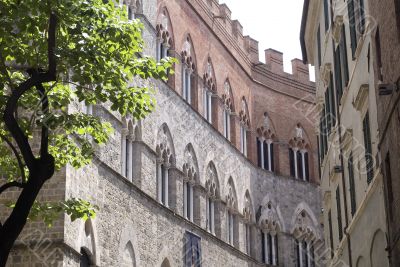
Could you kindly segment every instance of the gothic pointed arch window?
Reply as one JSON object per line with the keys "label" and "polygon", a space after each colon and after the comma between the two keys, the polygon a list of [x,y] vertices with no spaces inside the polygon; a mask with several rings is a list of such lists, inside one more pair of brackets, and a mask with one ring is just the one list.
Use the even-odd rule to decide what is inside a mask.
{"label": "gothic pointed arch window", "polygon": [[248,190],[247,190],[245,194],[245,201],[243,210],[244,226],[244,238],[245,242],[246,252],[248,255],[252,256],[252,250],[254,246],[253,243],[253,229],[254,217],[253,206],[250,194]]}
{"label": "gothic pointed arch window", "polygon": [[227,242],[231,245],[237,247],[238,245],[238,229],[237,212],[238,214],[237,196],[235,188],[232,177],[230,177],[228,183],[227,187],[226,206],[226,222]]}
{"label": "gothic pointed arch window", "polygon": [[210,56],[207,61],[206,68],[205,72],[203,76],[203,80],[204,84],[203,89],[203,113],[204,117],[209,123],[213,123],[213,115],[214,109],[213,104],[213,96],[216,95],[216,84],[213,67],[212,64]]}
{"label": "gothic pointed arch window", "polygon": [[272,125],[271,121],[267,113],[264,113],[263,125],[256,129],[257,134],[256,143],[257,148],[257,152],[258,166],[263,169],[273,172],[275,170],[274,145],[274,141],[276,138],[275,132]]}
{"label": "gothic pointed arch window", "polygon": [[242,99],[242,108],[239,114],[240,120],[240,150],[247,158],[248,150],[248,132],[250,128],[250,120],[248,108],[247,103],[244,97]]}
{"label": "gothic pointed arch window", "polygon": [[157,61],[159,61],[164,58],[170,56],[170,50],[173,49],[173,38],[172,27],[167,9],[163,8],[159,16],[158,20],[158,24],[156,25],[157,39]]}
{"label": "gothic pointed arch window", "polygon": [[310,181],[310,170],[309,166],[310,164],[309,157],[310,146],[306,140],[305,141],[304,130],[300,123],[298,123],[295,128],[295,133],[293,138],[289,142],[289,152],[290,172],[291,176],[304,181]]}
{"label": "gothic pointed arch window", "polygon": [[175,162],[175,156],[172,139],[171,135],[168,128],[165,123],[161,128],[159,132],[157,137],[158,141],[156,148],[157,158],[156,170],[157,184],[157,195],[158,201],[166,207],[170,207],[171,202],[170,197],[172,189],[172,185],[170,182],[170,168],[174,166]]}
{"label": "gothic pointed arch window", "polygon": [[267,200],[261,208],[261,215],[259,219],[259,225],[261,229],[261,237],[262,261],[267,264],[274,266],[279,266],[279,235],[281,231],[281,224],[276,207],[271,200]]}
{"label": "gothic pointed arch window", "polygon": [[199,209],[197,201],[199,198],[194,196],[196,195],[195,188],[198,181],[198,169],[196,156],[192,146],[188,145],[185,150],[185,162],[183,166],[184,179],[183,184],[183,199],[184,205],[183,211],[184,217],[194,223],[194,217],[195,207],[197,212]]}
{"label": "gothic pointed arch window", "polygon": [[97,262],[97,255],[95,233],[93,226],[93,221],[89,218],[84,224],[84,228],[81,228],[80,240],[80,266],[82,267],[86,267],[95,266]]}
{"label": "gothic pointed arch window", "polygon": [[228,80],[226,80],[224,84],[224,92],[222,96],[223,104],[224,104],[223,109],[223,133],[224,137],[230,141],[231,140],[232,140],[231,136],[232,130],[234,127],[233,114],[235,110],[234,109],[234,105],[232,91],[230,84]]}
{"label": "gothic pointed arch window", "polygon": [[205,185],[206,189],[206,221],[207,231],[217,236],[217,223],[219,220],[218,202],[220,197],[219,192],[219,183],[216,169],[213,163],[210,161],[206,170],[206,181]]}
{"label": "gothic pointed arch window", "polygon": [[195,92],[196,74],[196,68],[195,57],[192,43],[191,39],[188,34],[184,42],[183,47],[181,54],[182,70],[182,98],[190,104],[195,105],[197,100]]}
{"label": "gothic pointed arch window", "polygon": [[323,241],[319,239],[319,234],[317,229],[315,221],[316,221],[315,217],[313,218],[307,209],[301,209],[297,208],[295,214],[294,220],[294,224],[292,232],[294,238],[295,246],[295,251],[297,266],[302,267],[312,267],[316,266],[315,260],[316,258],[316,253],[315,248],[320,246]]}

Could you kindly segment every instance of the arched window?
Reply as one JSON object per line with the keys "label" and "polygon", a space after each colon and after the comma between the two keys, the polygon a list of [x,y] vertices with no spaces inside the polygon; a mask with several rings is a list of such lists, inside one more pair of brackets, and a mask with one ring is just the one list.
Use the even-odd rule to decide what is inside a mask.
{"label": "arched window", "polygon": [[88,249],[82,248],[81,249],[80,254],[81,252],[80,259],[80,267],[89,267],[93,266],[92,258],[91,253],[86,250]]}
{"label": "arched window", "polygon": [[295,211],[293,234],[295,245],[295,251],[297,266],[302,267],[315,267],[315,249],[322,241],[318,239],[318,233],[316,229],[317,225],[318,225],[316,221],[315,216],[311,217],[309,213],[306,209],[299,207]]}
{"label": "arched window", "polygon": [[227,241],[230,245],[235,246],[239,245],[238,244],[237,235],[238,230],[237,228],[238,224],[237,219],[236,213],[237,215],[237,198],[235,188],[234,186],[232,177],[230,177],[228,184],[228,192],[226,198],[226,209],[227,233]]}
{"label": "arched window", "polygon": [[196,182],[198,179],[198,170],[196,157],[193,150],[192,146],[188,145],[185,150],[185,162],[183,166],[184,179],[183,184],[183,196],[184,208],[183,213],[185,218],[193,222],[194,222],[194,211],[195,205],[194,201],[195,197],[195,189],[194,189]]}
{"label": "arched window", "polygon": [[172,47],[173,42],[172,33],[172,27],[170,23],[169,16],[167,10],[164,8],[160,15],[159,22],[156,27],[157,35],[157,61],[161,61],[160,60],[169,56],[169,51]]}
{"label": "arched window", "polygon": [[172,143],[172,139],[167,126],[163,125],[158,135],[158,144],[156,150],[158,156],[157,161],[157,194],[159,202],[167,207],[171,206],[170,205],[170,196],[171,186],[169,177],[170,175],[169,171],[174,163],[174,152]]}
{"label": "arched window", "polygon": [[213,101],[212,97],[216,90],[215,81],[212,64],[210,58],[208,58],[207,63],[205,74],[203,76],[204,85],[203,92],[203,102],[204,116],[206,120],[210,123],[214,122],[213,121]]}
{"label": "arched window", "polygon": [[122,172],[121,170],[122,175],[126,177],[129,181],[133,181],[133,165],[134,167],[133,160],[133,143],[135,139],[135,132],[136,124],[135,126],[131,120],[126,121],[124,118],[124,127],[121,132],[121,145],[122,153],[121,151],[122,159]]}
{"label": "arched window", "polygon": [[135,19],[135,15],[138,13],[140,13],[141,5],[140,1],[138,0],[132,0],[130,4],[126,1],[123,2],[123,5],[126,9],[128,16],[128,20],[132,20]]}
{"label": "arched window", "polygon": [[196,98],[194,93],[195,83],[194,78],[195,80],[195,63],[193,49],[191,41],[189,35],[188,35],[185,41],[183,46],[183,50],[181,54],[182,66],[182,95],[184,99],[190,104],[192,104]]}
{"label": "arched window", "polygon": [[271,123],[269,117],[265,112],[264,117],[264,121],[262,126],[257,129],[257,135],[256,142],[257,150],[258,166],[263,169],[270,171],[274,171],[274,143],[275,135],[273,132]]}
{"label": "arched window", "polygon": [[253,244],[252,245],[253,240],[252,235],[252,225],[254,216],[253,215],[253,209],[252,202],[250,196],[249,191],[246,191],[245,197],[244,210],[243,208],[244,226],[244,237],[246,250],[245,250],[247,254],[251,256],[252,252]]}
{"label": "arched window", "polygon": [[231,130],[233,122],[232,121],[232,114],[234,111],[233,99],[232,95],[232,91],[229,83],[227,79],[224,85],[224,93],[222,97],[224,103],[223,114],[223,134],[226,139],[231,140],[231,134],[232,130]]}
{"label": "arched window", "polygon": [[291,176],[304,181],[310,181],[309,168],[309,154],[308,152],[309,146],[303,138],[303,129],[300,124],[297,124],[295,131],[296,131],[296,135],[289,143],[289,150],[290,172]]}
{"label": "arched window", "polygon": [[267,204],[262,206],[261,215],[259,221],[260,226],[261,230],[261,243],[262,261],[267,264],[274,266],[279,265],[279,248],[278,239],[281,225],[276,208],[273,206],[272,202],[268,200]]}
{"label": "arched window", "polygon": [[217,200],[219,196],[218,190],[219,192],[219,186],[217,174],[215,167],[213,163],[210,163],[207,168],[206,173],[206,189],[207,193],[206,200],[206,220],[207,230],[211,233],[215,235],[216,233],[216,215],[218,215],[218,211],[216,207]]}
{"label": "arched window", "polygon": [[244,98],[242,100],[242,109],[239,114],[240,118],[240,150],[247,158],[248,146],[248,132],[250,127],[250,123],[248,109],[247,104]]}

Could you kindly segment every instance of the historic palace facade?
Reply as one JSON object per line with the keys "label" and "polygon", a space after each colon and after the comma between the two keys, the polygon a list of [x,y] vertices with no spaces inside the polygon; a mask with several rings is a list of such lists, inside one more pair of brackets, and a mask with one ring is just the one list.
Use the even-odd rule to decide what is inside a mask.
{"label": "historic palace facade", "polygon": [[176,57],[175,71],[166,82],[145,81],[155,87],[156,110],[142,121],[119,117],[105,106],[83,107],[71,104],[71,110],[89,112],[112,123],[115,131],[107,145],[98,148],[93,164],[78,170],[68,166],[45,185],[41,200],[60,200],[73,197],[87,199],[100,208],[94,220],[71,222],[69,216],[63,216],[49,229],[42,223],[32,222],[27,225],[10,258],[10,266],[275,266],[300,267],[323,266],[326,254],[322,226],[322,200],[319,187],[318,146],[314,124],[315,84],[309,80],[309,68],[298,59],[292,60],[293,75],[283,71],[283,54],[273,49],[265,50],[265,64],[259,61],[258,41],[243,35],[242,25],[236,20],[231,20],[231,10],[216,0],[157,0],[135,1],[119,3],[125,5],[131,18],[140,20],[145,26],[143,33],[146,45],[144,53],[159,59],[169,56]]}

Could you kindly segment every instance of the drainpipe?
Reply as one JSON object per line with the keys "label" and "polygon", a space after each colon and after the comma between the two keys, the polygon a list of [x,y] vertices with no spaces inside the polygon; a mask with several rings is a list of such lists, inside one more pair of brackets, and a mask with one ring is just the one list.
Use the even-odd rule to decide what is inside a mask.
{"label": "drainpipe", "polygon": [[345,230],[345,234],[347,237],[348,248],[349,262],[349,267],[352,267],[352,255],[351,244],[350,235],[347,230],[348,226],[349,226],[348,209],[347,203],[346,184],[344,171],[345,167],[343,157],[342,141],[341,124],[341,117],[339,113],[339,100],[336,93],[336,103],[337,113],[339,114],[338,119],[338,124],[339,144],[339,155],[341,167],[342,180],[343,190],[345,215],[346,225]]}

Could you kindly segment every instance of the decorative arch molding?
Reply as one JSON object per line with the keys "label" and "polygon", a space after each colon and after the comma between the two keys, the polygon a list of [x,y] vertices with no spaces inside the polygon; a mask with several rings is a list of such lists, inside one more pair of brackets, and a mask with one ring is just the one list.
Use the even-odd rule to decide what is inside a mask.
{"label": "decorative arch molding", "polygon": [[172,136],[168,127],[166,123],[164,123],[159,129],[157,136],[156,151],[157,156],[161,161],[172,165],[173,166],[175,166],[176,161],[175,163],[176,156]]}
{"label": "decorative arch molding", "polygon": [[191,143],[189,143],[186,147],[184,153],[184,163],[182,168],[184,175],[184,179],[194,184],[200,182],[199,179],[199,170],[197,158],[193,147]]}
{"label": "decorative arch molding", "polygon": [[215,94],[217,91],[217,85],[215,73],[211,58],[212,57],[208,56],[205,65],[203,77],[203,81],[205,86],[206,87]]}
{"label": "decorative arch molding", "polygon": [[251,223],[255,222],[255,215],[254,208],[251,196],[249,190],[247,189],[245,193],[243,207],[243,215],[244,219],[247,223]]}
{"label": "decorative arch molding", "polygon": [[283,218],[278,206],[276,206],[275,201],[272,200],[269,194],[267,194],[264,198],[262,202],[261,210],[261,214],[259,220],[258,219],[258,224],[261,229],[265,229],[267,231],[275,234],[279,232],[284,232],[286,231]]}
{"label": "decorative arch molding", "polygon": [[294,212],[291,222],[291,227],[292,225],[291,232],[295,238],[300,238],[310,240],[321,240],[321,235],[319,229],[318,222],[313,212],[309,206],[305,202],[301,202],[297,207]]}
{"label": "decorative arch molding", "polygon": [[85,221],[81,220],[80,219],[79,228],[79,234],[77,247],[77,251],[81,251],[81,247],[82,248],[91,255],[91,260],[95,265],[99,265],[100,263],[100,252],[98,239],[95,220],[93,219],[89,219]]}
{"label": "decorative arch molding", "polygon": [[121,232],[120,240],[119,244],[119,248],[118,250],[120,254],[119,257],[120,261],[118,266],[122,266],[123,259],[124,257],[124,253],[126,249],[127,245],[131,245],[133,252],[135,265],[132,266],[142,266],[140,258],[140,255],[137,253],[138,249],[137,240],[137,236],[136,232],[132,227],[128,227],[126,226]]}
{"label": "decorative arch molding", "polygon": [[205,186],[206,190],[208,196],[214,199],[216,199],[220,198],[220,188],[218,175],[214,164],[211,160],[207,166],[205,174],[206,178]]}
{"label": "decorative arch molding", "polygon": [[184,35],[185,37],[183,41],[181,55],[181,62],[187,66],[187,68],[194,72],[195,72],[197,68],[197,64],[195,52],[192,39],[189,33],[188,33]]}
{"label": "decorative arch molding", "polygon": [[229,177],[226,189],[226,204],[228,209],[234,212],[238,212],[238,200],[235,185],[233,180],[232,177]]}
{"label": "decorative arch molding", "polygon": [[159,39],[161,43],[169,45],[169,49],[174,49],[174,43],[175,45],[174,39],[173,28],[169,14],[168,10],[166,6],[160,7],[160,11],[158,15],[156,29],[157,38]]}
{"label": "decorative arch molding", "polygon": [[289,145],[293,148],[303,149],[311,151],[311,143],[309,138],[308,135],[304,129],[304,127],[299,123],[297,123],[295,127],[293,129],[291,134],[292,138],[289,141]]}
{"label": "decorative arch molding", "polygon": [[136,121],[130,116],[124,116],[122,119],[122,135],[125,136],[130,137],[128,138],[132,140],[130,141],[141,141],[142,139],[141,121]]}
{"label": "decorative arch molding", "polygon": [[277,139],[275,127],[273,122],[267,112],[264,112],[264,115],[262,123],[259,124],[256,130],[257,136],[266,140],[271,140],[276,141]]}
{"label": "decorative arch molding", "polygon": [[234,99],[232,91],[232,88],[228,78],[227,78],[224,83],[224,91],[222,95],[222,99],[225,106],[226,107],[232,112],[235,112],[235,108]]}
{"label": "decorative arch molding", "polygon": [[246,100],[244,96],[243,95],[241,102],[241,111],[239,112],[239,116],[241,124],[245,126],[246,128],[250,128],[251,125],[250,120],[248,105]]}

